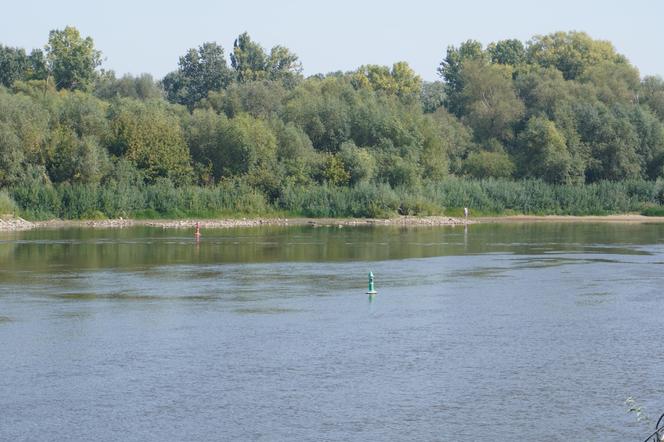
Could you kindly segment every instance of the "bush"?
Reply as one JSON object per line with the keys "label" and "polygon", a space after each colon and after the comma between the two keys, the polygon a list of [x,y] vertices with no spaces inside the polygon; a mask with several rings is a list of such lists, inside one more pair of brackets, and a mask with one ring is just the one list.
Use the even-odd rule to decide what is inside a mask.
{"label": "bush", "polygon": [[660,206],[652,206],[654,207],[649,207],[645,209],[641,212],[642,215],[647,216],[656,216],[660,217],[664,216],[664,207]]}
{"label": "bush", "polygon": [[0,193],[0,215],[14,215],[17,211],[17,206],[14,201],[6,191],[2,190]]}

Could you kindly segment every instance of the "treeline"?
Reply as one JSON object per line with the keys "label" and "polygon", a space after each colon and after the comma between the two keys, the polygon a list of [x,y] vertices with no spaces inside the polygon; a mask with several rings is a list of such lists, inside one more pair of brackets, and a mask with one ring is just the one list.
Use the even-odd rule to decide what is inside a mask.
{"label": "treeline", "polygon": [[640,77],[637,69],[608,42],[595,40],[580,31],[533,37],[530,41],[502,40],[485,47],[473,40],[449,47],[438,69],[442,81],[424,82],[404,61],[388,66],[365,65],[354,71],[304,77],[298,57],[282,45],[266,50],[244,33],[235,40],[228,61],[223,46],[207,42],[180,57],[177,69],[158,81],[147,75],[117,77],[114,72],[101,69],[101,56],[90,37],[83,38],[74,27],[52,31],[43,51],[0,46],[0,183],[6,208],[13,204],[31,217],[180,216],[283,211],[312,216],[388,216],[395,213],[427,214],[468,206],[490,213],[509,211],[532,213],[606,213],[638,210],[663,203],[658,179],[664,176],[664,81],[658,77]]}

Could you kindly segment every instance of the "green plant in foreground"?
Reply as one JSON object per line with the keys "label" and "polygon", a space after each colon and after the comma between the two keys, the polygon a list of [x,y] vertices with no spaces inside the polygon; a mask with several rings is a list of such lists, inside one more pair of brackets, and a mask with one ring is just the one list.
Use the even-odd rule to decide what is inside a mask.
{"label": "green plant in foreground", "polygon": [[642,406],[636,402],[634,398],[630,396],[625,401],[625,405],[628,405],[628,413],[634,413],[638,422],[647,424],[650,420],[649,416],[646,413]]}

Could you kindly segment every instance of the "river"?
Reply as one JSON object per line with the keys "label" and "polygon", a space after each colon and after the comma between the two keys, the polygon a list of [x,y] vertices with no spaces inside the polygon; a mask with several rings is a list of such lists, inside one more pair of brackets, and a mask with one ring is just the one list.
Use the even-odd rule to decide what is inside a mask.
{"label": "river", "polygon": [[[664,410],[664,293],[664,224],[516,223],[427,228],[371,227],[276,227],[206,230],[197,244],[191,231],[154,228],[100,229],[77,228],[0,233],[0,440],[59,440],[140,441],[186,440],[449,441],[472,440],[511,441],[641,441]],[[651,419],[640,423],[624,402],[631,396]],[[367,272],[374,272],[378,296],[366,296]]]}

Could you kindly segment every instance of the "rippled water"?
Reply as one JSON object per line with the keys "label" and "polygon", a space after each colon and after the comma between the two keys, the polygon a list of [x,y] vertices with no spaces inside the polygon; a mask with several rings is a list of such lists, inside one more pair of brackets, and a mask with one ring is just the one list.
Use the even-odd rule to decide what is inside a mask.
{"label": "rippled water", "polygon": [[[205,231],[197,245],[188,231],[136,228],[117,230],[73,229],[0,234],[0,440],[370,440],[612,441],[643,440],[664,408],[664,352],[661,347],[664,319],[664,225],[576,224],[516,224],[434,228],[273,228]],[[647,425],[636,421],[623,402],[632,395],[652,419]],[[374,271],[379,294],[371,300],[365,295],[367,271]]]}

